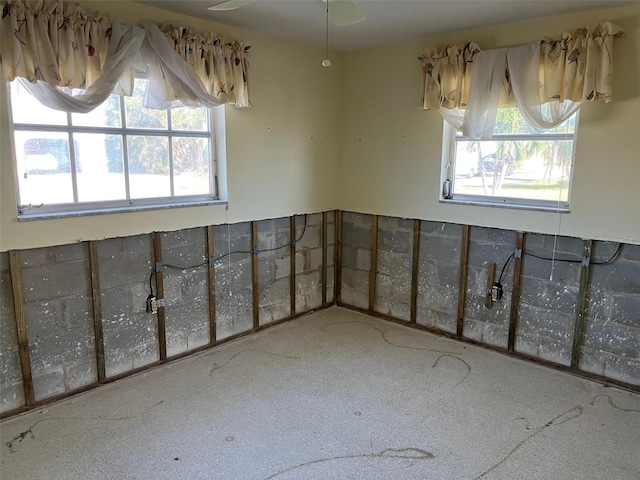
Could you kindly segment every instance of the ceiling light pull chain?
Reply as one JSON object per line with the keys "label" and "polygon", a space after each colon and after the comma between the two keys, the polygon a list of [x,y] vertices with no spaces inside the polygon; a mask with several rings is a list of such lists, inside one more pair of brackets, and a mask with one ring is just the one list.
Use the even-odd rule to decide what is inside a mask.
{"label": "ceiling light pull chain", "polygon": [[331,62],[329,58],[328,52],[329,34],[329,0],[325,0],[326,4],[326,18],[325,41],[325,58],[322,62],[322,66],[327,67],[331,66]]}

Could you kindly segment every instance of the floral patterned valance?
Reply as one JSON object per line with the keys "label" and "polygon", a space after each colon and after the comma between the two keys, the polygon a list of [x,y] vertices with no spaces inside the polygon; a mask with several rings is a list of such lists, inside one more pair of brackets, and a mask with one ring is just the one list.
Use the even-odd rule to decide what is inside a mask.
{"label": "floral patterned valance", "polygon": [[[155,96],[145,95],[145,103],[151,99],[150,108],[164,108],[183,105],[208,107],[230,103],[240,107],[251,107],[247,54],[250,47],[237,42],[227,42],[212,34],[197,34],[186,28],[169,25],[161,28],[149,21],[142,28],[125,26],[113,21],[107,12],[86,13],[79,5],[60,0],[55,1],[3,0],[3,11],[0,23],[0,65],[1,79],[6,82],[19,78],[36,85],[30,91],[43,102],[54,108],[67,111],[87,111],[99,104],[111,91],[124,92],[125,77],[130,79],[133,68],[157,72],[152,79],[159,84],[152,86]],[[56,90],[63,87],[84,91],[71,99],[62,97],[68,93]],[[100,95],[94,95],[94,90],[100,90]]]}
{"label": "floral patterned valance", "polygon": [[[579,28],[571,33],[566,32],[550,38],[543,39],[540,43],[540,102],[571,100],[575,102],[588,101],[597,101],[610,102],[613,65],[613,39],[623,35],[623,29],[609,22],[605,22],[594,27]],[[466,108],[473,71],[474,61],[480,49],[475,43],[468,43],[463,45],[449,46],[439,52],[434,49],[427,50],[420,58],[423,66],[423,82],[421,107],[425,109],[441,109]],[[504,72],[500,106],[512,106],[514,101],[508,63]]]}

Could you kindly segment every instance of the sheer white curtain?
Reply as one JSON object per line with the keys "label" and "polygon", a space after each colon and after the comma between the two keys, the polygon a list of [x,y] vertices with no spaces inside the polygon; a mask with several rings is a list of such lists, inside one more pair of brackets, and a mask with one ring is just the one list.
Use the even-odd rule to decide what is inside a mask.
{"label": "sheer white curtain", "polygon": [[32,83],[23,78],[18,78],[22,86],[43,104],[54,109],[76,113],[88,113],[104,102],[113,92],[131,94],[131,83],[126,81],[127,78],[132,79],[132,67],[133,59],[140,49],[145,36],[144,30],[138,27],[126,26],[115,20],[112,24],[111,38],[105,62],[102,69],[102,75],[86,89],[65,89],[65,91],[42,80]]}

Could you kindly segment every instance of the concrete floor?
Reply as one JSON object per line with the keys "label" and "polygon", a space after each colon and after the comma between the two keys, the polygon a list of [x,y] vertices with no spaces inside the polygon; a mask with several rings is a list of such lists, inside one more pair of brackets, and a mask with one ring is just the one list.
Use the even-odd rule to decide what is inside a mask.
{"label": "concrete floor", "polygon": [[487,351],[334,307],[229,344],[98,389],[46,408],[1,423],[1,479],[383,479],[640,479],[640,396]]}

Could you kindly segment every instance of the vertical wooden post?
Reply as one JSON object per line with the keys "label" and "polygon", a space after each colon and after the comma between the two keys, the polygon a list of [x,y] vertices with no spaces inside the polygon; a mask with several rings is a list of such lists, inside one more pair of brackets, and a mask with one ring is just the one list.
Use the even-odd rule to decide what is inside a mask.
{"label": "vertical wooden post", "polygon": [[208,260],[207,274],[208,296],[208,310],[209,318],[210,344],[215,344],[217,339],[216,324],[216,287],[215,274],[214,237],[213,226],[207,226],[206,235],[207,248],[206,252]]}
{"label": "vertical wooden post", "polygon": [[460,260],[460,272],[459,283],[458,302],[456,335],[462,338],[464,331],[464,319],[468,272],[469,245],[470,239],[470,225],[464,225],[462,229],[461,249]]}
{"label": "vertical wooden post", "polygon": [[88,244],[90,268],[90,275],[92,299],[94,330],[94,345],[96,357],[96,364],[98,379],[99,382],[105,380],[106,374],[104,348],[103,330],[101,306],[101,299],[99,275],[99,266],[97,249],[97,245],[95,241],[89,241]]}
{"label": "vertical wooden post", "polygon": [[515,344],[519,307],[521,284],[521,277],[525,237],[524,232],[518,232],[516,243],[516,247],[514,261],[513,288],[512,293],[510,315],[508,339],[508,352],[511,353],[515,351]]}
{"label": "vertical wooden post", "polygon": [[295,316],[296,308],[296,237],[296,219],[294,214],[290,218],[290,289],[290,315],[291,317]]}
{"label": "vertical wooden post", "polygon": [[342,265],[342,246],[343,224],[343,212],[340,210],[335,210],[335,229],[334,252],[334,273],[335,277],[334,284],[334,303],[340,306],[341,302]]}
{"label": "vertical wooden post", "polygon": [[251,259],[252,267],[252,291],[253,329],[257,329],[259,326],[259,280],[258,243],[257,221],[251,221],[251,241],[252,255]]}
{"label": "vertical wooden post", "polygon": [[15,316],[19,355],[20,359],[24,396],[27,407],[35,405],[35,397],[33,385],[32,374],[25,313],[24,308],[24,299],[19,255],[19,251],[11,250],[9,254],[10,273],[13,297]]}
{"label": "vertical wooden post", "polygon": [[410,323],[417,324],[417,305],[418,289],[419,263],[420,241],[420,233],[421,224],[420,220],[414,219],[413,244],[412,272],[411,289]]}
{"label": "vertical wooden post", "polygon": [[[153,237],[155,268],[156,292],[156,299],[164,301],[164,285],[162,261],[162,256],[161,233],[157,232],[153,232]],[[159,342],[159,353],[161,362],[167,358],[166,351],[166,334],[165,311],[164,305],[160,304],[157,309],[158,338]]]}
{"label": "vertical wooden post", "polygon": [[328,246],[328,224],[327,213],[326,211],[322,213],[322,270],[321,274],[322,296],[322,305],[325,305],[327,302],[327,266],[328,254],[327,250]]}
{"label": "vertical wooden post", "polygon": [[580,358],[583,339],[584,335],[585,323],[588,310],[588,294],[591,275],[591,265],[593,249],[593,240],[584,240],[582,266],[580,276],[579,297],[576,312],[576,318],[574,335],[571,362],[571,369],[578,369]]}
{"label": "vertical wooden post", "polygon": [[493,285],[495,281],[496,264],[497,263],[493,262],[489,264],[487,280],[487,290],[485,300],[485,307],[489,309],[493,307],[493,301],[491,296],[491,292]]}
{"label": "vertical wooden post", "polygon": [[376,291],[377,264],[378,226],[378,215],[372,215],[372,225],[370,261],[369,284],[369,311],[374,311]]}

